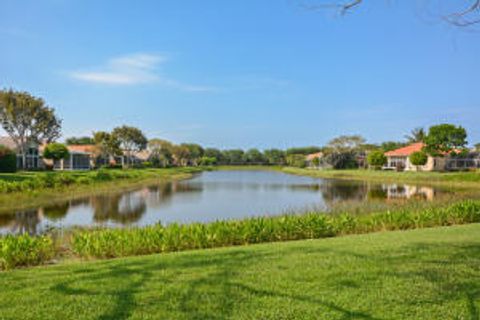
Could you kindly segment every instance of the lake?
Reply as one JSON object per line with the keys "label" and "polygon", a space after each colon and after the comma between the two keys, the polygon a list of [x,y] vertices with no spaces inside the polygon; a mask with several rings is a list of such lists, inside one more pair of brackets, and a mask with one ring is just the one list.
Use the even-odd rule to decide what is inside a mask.
{"label": "lake", "polygon": [[14,212],[0,216],[0,234],[14,234],[26,232],[32,234],[40,233],[51,228],[63,228],[75,226],[103,226],[107,227],[142,226],[158,223],[168,224],[174,222],[184,223],[195,222],[205,222],[221,219],[235,219],[260,215],[276,215],[291,212],[299,212],[312,209],[327,211],[343,203],[362,203],[372,201],[388,202],[403,201],[410,199],[431,200],[446,192],[431,187],[400,184],[385,184],[340,180],[322,179],[291,175],[273,171],[240,171],[214,171],[201,173],[188,180],[178,181],[148,186],[120,193],[111,193],[99,194],[80,199],[68,201],[50,206]]}

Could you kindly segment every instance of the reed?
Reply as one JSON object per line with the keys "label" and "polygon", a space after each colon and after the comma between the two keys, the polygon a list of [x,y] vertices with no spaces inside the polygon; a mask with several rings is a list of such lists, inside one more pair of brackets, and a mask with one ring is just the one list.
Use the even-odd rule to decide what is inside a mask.
{"label": "reed", "polygon": [[91,231],[82,231],[73,234],[71,246],[74,253],[81,257],[108,258],[197,249],[253,244],[266,242],[324,238],[350,234],[359,234],[371,232],[393,230],[402,230],[480,222],[480,201],[467,200],[445,207],[435,207],[414,211],[404,210],[379,212],[363,215],[345,214],[331,215],[314,212],[309,212],[304,214],[269,217],[254,217],[236,221],[216,221],[211,223],[175,224],[164,226],[160,224],[141,228],[117,229],[103,229]]}

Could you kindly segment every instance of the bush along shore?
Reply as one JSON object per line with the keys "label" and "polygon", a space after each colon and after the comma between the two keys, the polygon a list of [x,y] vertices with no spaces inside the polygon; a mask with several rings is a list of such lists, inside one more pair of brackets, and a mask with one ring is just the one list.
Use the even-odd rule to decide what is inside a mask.
{"label": "bush along shore", "polygon": [[466,200],[444,207],[436,207],[414,211],[403,210],[357,215],[348,214],[334,215],[313,212],[304,214],[269,217],[254,217],[236,221],[219,221],[208,223],[157,225],[139,228],[117,229],[103,229],[72,231],[68,241],[60,243],[51,235],[33,237],[28,235],[0,237],[0,269],[9,269],[17,267],[37,265],[46,263],[68,251],[70,255],[83,258],[111,258],[186,250],[253,244],[278,241],[313,239],[390,230],[402,230],[480,222],[480,201]]}

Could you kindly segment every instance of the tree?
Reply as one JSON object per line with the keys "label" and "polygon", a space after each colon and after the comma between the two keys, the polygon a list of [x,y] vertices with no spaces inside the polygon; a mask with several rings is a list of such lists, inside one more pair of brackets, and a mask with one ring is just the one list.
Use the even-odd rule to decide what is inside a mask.
{"label": "tree", "polygon": [[430,154],[434,156],[442,156],[445,154],[449,154],[453,151],[464,148],[467,143],[466,139],[467,135],[466,131],[463,127],[450,124],[440,124],[429,128],[429,132],[424,141],[426,145],[425,147],[425,151]]}
{"label": "tree", "polygon": [[214,148],[206,148],[204,152],[204,155],[205,157],[214,158],[216,159],[216,163],[223,163],[224,161],[223,153],[218,149]]}
{"label": "tree", "polygon": [[302,168],[306,167],[306,159],[305,155],[301,154],[290,154],[286,156],[286,162],[289,166]]}
{"label": "tree", "polygon": [[232,150],[227,150],[223,151],[223,156],[227,164],[235,165],[242,164],[243,164],[243,159],[244,151],[240,149],[230,149]]}
{"label": "tree", "polygon": [[[480,23],[480,19],[477,14],[480,10],[480,0],[464,0],[464,6],[456,10],[449,11],[448,13],[439,14],[441,19],[442,20],[456,27],[468,27]],[[337,1],[333,0],[326,3],[314,5],[310,4],[309,5],[303,4],[301,5],[308,10],[314,10],[331,9],[338,10],[343,15],[364,3],[364,0],[339,0]],[[442,10],[445,6],[443,2],[439,9]],[[426,9],[430,12],[430,7]]]}
{"label": "tree", "polygon": [[85,136],[83,137],[71,137],[67,139],[66,139],[65,143],[68,145],[91,145],[95,144],[94,138]]}
{"label": "tree", "polygon": [[368,164],[374,168],[380,168],[387,163],[387,158],[384,153],[383,151],[379,150],[371,152],[370,152],[367,157],[367,160]]}
{"label": "tree", "polygon": [[189,152],[189,157],[188,161],[190,165],[197,166],[201,157],[203,156],[204,152],[204,150],[200,145],[192,143],[184,143],[180,146],[187,148]]}
{"label": "tree", "polygon": [[172,150],[173,157],[176,165],[179,166],[187,166],[189,162],[190,156],[190,152],[189,148],[183,145],[179,145],[181,146],[175,146]]}
{"label": "tree", "polygon": [[213,157],[204,156],[200,158],[199,163],[202,166],[212,166],[216,164],[217,163],[217,159],[214,157]]}
{"label": "tree", "polygon": [[290,148],[286,150],[286,155],[301,154],[306,155],[319,152],[322,151],[322,148],[314,146],[310,146],[308,147],[304,147]]}
{"label": "tree", "polygon": [[129,165],[133,163],[133,157],[134,153],[145,149],[147,145],[148,141],[147,139],[141,130],[135,127],[125,125],[120,127],[115,128],[112,132],[113,137],[119,141],[121,147],[125,153],[127,157],[127,164]]}
{"label": "tree", "polygon": [[480,152],[480,143],[478,143],[474,145],[475,149],[475,151]]}
{"label": "tree", "polygon": [[381,149],[385,152],[391,151],[405,146],[405,143],[401,142],[391,141],[387,141],[382,143],[381,144]]}
{"label": "tree", "polygon": [[277,149],[268,149],[263,152],[265,158],[267,163],[270,165],[284,165],[286,160],[285,159],[286,154],[284,151]]}
{"label": "tree", "polygon": [[414,129],[407,135],[405,135],[406,140],[407,138],[408,143],[412,143],[423,142],[425,138],[426,134],[425,130],[423,128],[419,127]]}
{"label": "tree", "polygon": [[69,150],[68,149],[64,144],[58,143],[51,143],[46,146],[43,153],[43,157],[47,159],[55,160],[59,160],[68,158],[69,154]]}
{"label": "tree", "polygon": [[170,167],[173,163],[173,151],[174,145],[170,142],[165,140],[159,139],[151,139],[148,143],[148,148],[151,152],[151,158],[152,162],[155,167]]}
{"label": "tree", "polygon": [[50,143],[59,137],[61,133],[61,120],[55,116],[54,109],[47,106],[43,99],[35,97],[26,92],[21,92],[10,90],[6,91],[0,91],[0,121],[3,128],[15,143],[18,152],[22,158],[21,166],[25,169],[26,158],[26,154],[31,143],[39,144],[43,142]]}
{"label": "tree", "polygon": [[327,163],[331,165],[335,169],[347,169],[358,168],[357,156],[361,153],[363,153],[362,146],[365,145],[366,140],[362,136],[358,135],[353,135],[347,136],[343,135],[345,136],[340,136],[333,139],[329,142],[326,149],[326,155],[325,159]]}
{"label": "tree", "polygon": [[110,162],[114,161],[114,157],[123,154],[120,147],[120,143],[118,139],[110,133],[102,131],[97,131],[99,132],[94,132],[93,137],[94,142],[96,146],[96,157],[108,157]]}
{"label": "tree", "polygon": [[366,140],[362,136],[358,135],[352,135],[348,136],[345,135],[334,138],[328,144],[328,148],[336,152],[356,152],[361,150],[361,146],[365,144]]}
{"label": "tree", "polygon": [[411,164],[416,166],[418,171],[418,167],[427,164],[428,159],[428,155],[424,152],[423,151],[419,151],[411,154],[409,158]]}
{"label": "tree", "polygon": [[258,149],[252,148],[253,149],[249,149],[244,155],[244,162],[250,164],[263,164],[265,163],[265,159],[263,155]]}

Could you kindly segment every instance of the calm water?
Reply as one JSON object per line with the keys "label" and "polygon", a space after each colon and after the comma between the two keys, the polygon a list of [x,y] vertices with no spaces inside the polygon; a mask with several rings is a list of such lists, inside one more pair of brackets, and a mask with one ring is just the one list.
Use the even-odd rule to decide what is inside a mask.
{"label": "calm water", "polygon": [[92,226],[104,226],[115,227],[133,225],[143,226],[160,222],[166,224],[173,222],[204,222],[220,219],[233,219],[256,215],[274,215],[292,211],[312,209],[328,210],[341,202],[389,201],[412,198],[431,200],[441,192],[428,187],[385,184],[374,184],[363,182],[317,179],[265,171],[214,171],[200,174],[193,179],[145,187],[117,194],[101,194],[52,206],[12,213],[8,215],[0,215],[0,233],[39,233],[51,227]]}

